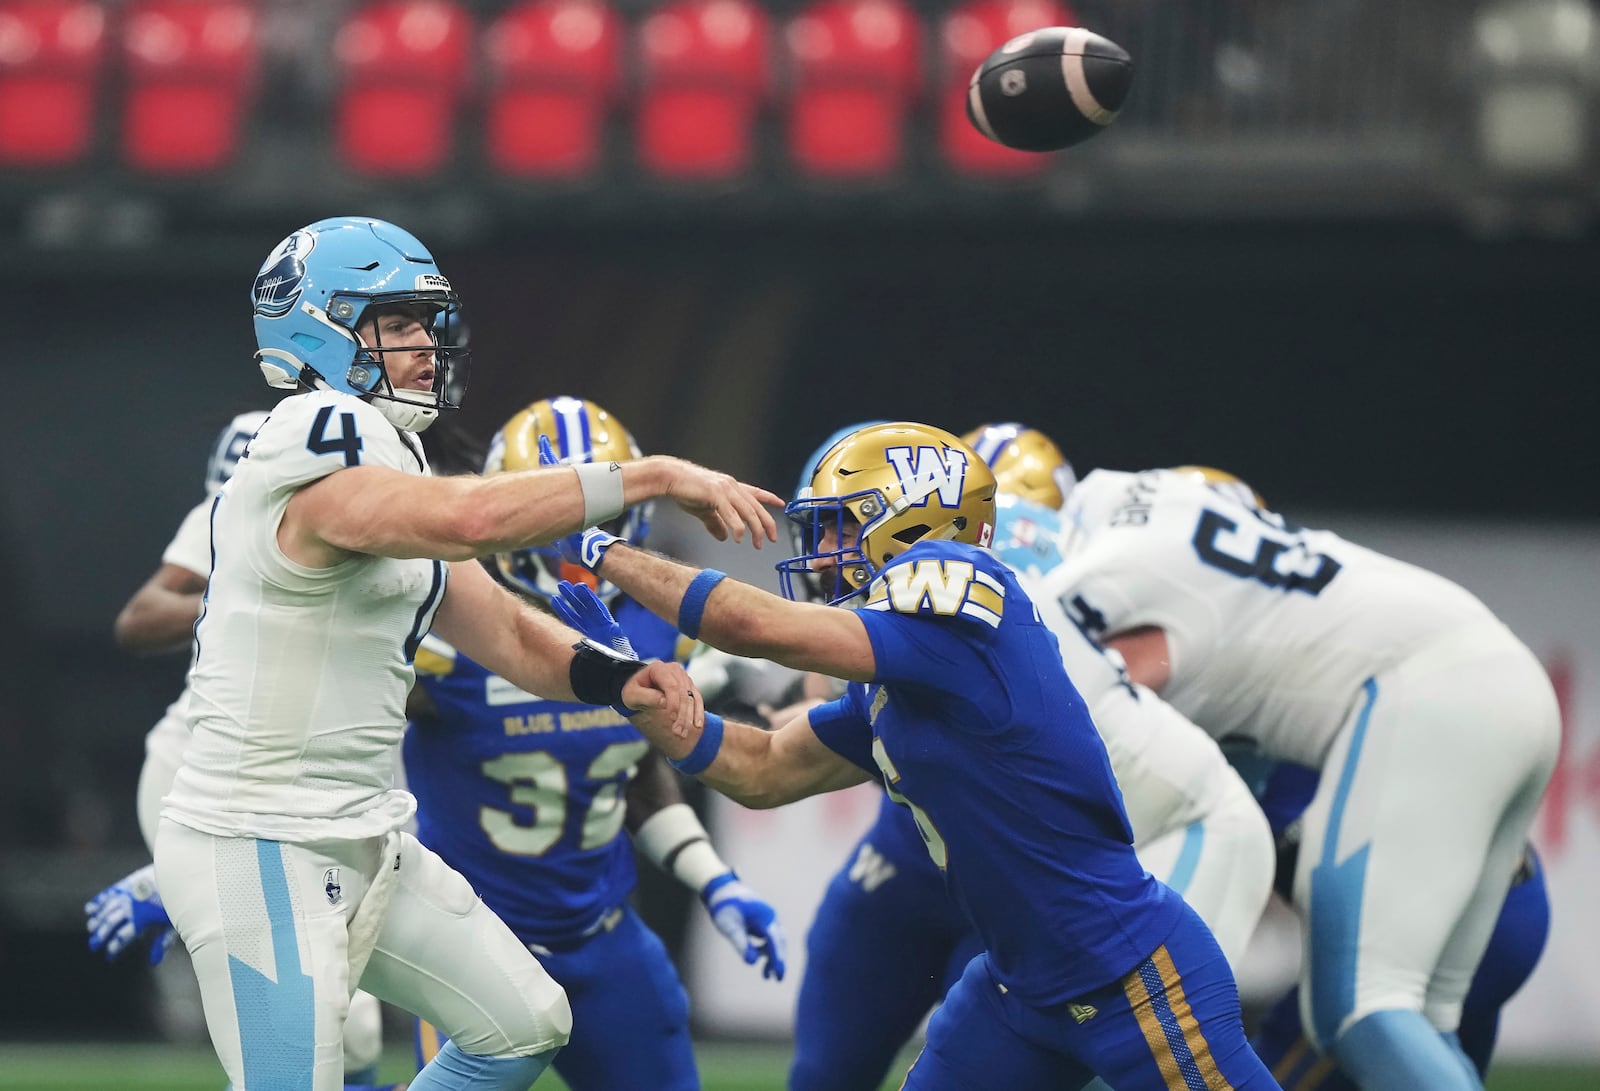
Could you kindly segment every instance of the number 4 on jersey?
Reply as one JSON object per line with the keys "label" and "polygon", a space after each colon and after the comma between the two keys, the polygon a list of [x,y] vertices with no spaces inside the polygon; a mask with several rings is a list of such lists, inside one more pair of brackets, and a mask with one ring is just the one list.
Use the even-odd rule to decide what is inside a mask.
{"label": "number 4 on jersey", "polygon": [[363,442],[357,431],[354,414],[347,412],[341,413],[341,436],[335,437],[328,436],[328,426],[334,410],[332,406],[324,406],[314,419],[307,441],[307,449],[317,455],[340,453],[344,455],[346,468],[359,465]]}

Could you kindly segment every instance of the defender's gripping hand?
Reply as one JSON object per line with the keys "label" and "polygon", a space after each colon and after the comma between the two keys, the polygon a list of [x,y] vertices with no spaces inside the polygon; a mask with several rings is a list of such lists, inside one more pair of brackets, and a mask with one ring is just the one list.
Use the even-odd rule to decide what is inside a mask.
{"label": "defender's gripping hand", "polygon": [[731,870],[709,882],[701,893],[701,899],[717,927],[739,952],[747,964],[754,964],[764,956],[763,977],[782,980],[786,967],[786,936],[772,906],[760,898],[754,891],[738,880],[736,873]]}
{"label": "defender's gripping hand", "polygon": [[[611,545],[624,539],[595,527],[591,527],[573,534],[558,538],[552,543],[567,562],[580,565],[592,572],[598,567],[605,552]],[[539,435],[540,465],[553,466],[560,465],[547,436]],[[579,625],[572,626],[583,631]]]}
{"label": "defender's gripping hand", "polygon": [[153,937],[148,959],[151,965],[159,964],[176,936],[156,887],[154,865],[150,864],[130,874],[94,896],[84,907],[89,935],[89,946],[92,951],[103,951],[108,961],[113,960],[131,943],[142,935],[149,934]]}
{"label": "defender's gripping hand", "polygon": [[596,642],[609,646],[623,656],[638,658],[631,642],[604,602],[590,587],[561,580],[556,597],[552,599],[552,607],[560,618],[569,626]]}

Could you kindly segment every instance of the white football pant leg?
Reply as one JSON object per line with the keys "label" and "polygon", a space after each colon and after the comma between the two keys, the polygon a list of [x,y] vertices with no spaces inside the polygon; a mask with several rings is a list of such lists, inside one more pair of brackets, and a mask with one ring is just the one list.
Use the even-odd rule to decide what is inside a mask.
{"label": "white football pant leg", "polygon": [[1146,869],[1181,895],[1209,927],[1236,974],[1248,943],[1271,895],[1277,857],[1269,823],[1242,780],[1224,764],[1218,775],[1227,785],[1214,798],[1204,817],[1181,829],[1173,830],[1136,850]]}
{"label": "white football pant leg", "polygon": [[573,1021],[565,993],[503,922],[482,902],[466,879],[408,833],[402,840],[402,863],[386,917],[361,983],[364,989],[425,1019],[469,1054],[486,1057],[530,1057],[566,1044]]}
{"label": "white football pant leg", "polygon": [[1482,955],[1559,747],[1559,715],[1549,680],[1536,658],[1503,627],[1495,623],[1460,631],[1368,681],[1329,752],[1316,796],[1306,812],[1294,897],[1306,928],[1302,1016],[1311,1039],[1327,1049],[1346,1028],[1373,1012],[1395,1009],[1425,1011],[1436,1029],[1453,1032],[1472,972]]}
{"label": "white football pant leg", "polygon": [[364,895],[379,862],[382,840],[325,843],[312,847],[243,838],[215,837],[163,820],[157,839],[157,877],[164,901],[193,961],[212,1042],[234,1091],[339,1091],[343,1084],[343,1031],[350,1004],[347,918]]}
{"label": "white football pant leg", "polygon": [[147,734],[144,760],[141,767],[136,796],[137,817],[141,834],[148,850],[153,856],[159,823],[162,798],[170,791],[185,748],[191,736],[187,727],[179,717],[169,711]]}

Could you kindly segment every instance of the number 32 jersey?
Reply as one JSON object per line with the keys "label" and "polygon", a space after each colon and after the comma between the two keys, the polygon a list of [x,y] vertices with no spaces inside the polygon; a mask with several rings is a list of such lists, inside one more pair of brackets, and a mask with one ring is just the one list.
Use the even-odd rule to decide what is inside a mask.
{"label": "number 32 jersey", "polygon": [[[631,839],[623,835],[625,791],[650,747],[636,728],[612,708],[547,700],[519,689],[431,635],[417,656],[418,684],[432,701],[433,714],[416,717],[407,733],[403,751],[408,784],[418,799],[418,838],[461,872],[521,940],[554,947],[578,938],[626,899],[637,881]],[[619,621],[640,657],[671,660],[679,644],[677,631],[628,599],[613,604]]]}
{"label": "number 32 jersey", "polygon": [[1147,625],[1166,633],[1171,674],[1161,696],[1216,737],[1251,741],[1272,757],[1319,768],[1364,681],[1460,626],[1494,621],[1491,612],[1469,592],[1437,575],[1350,542],[1328,531],[1308,529],[1180,472],[1154,470],[1137,473],[1094,471],[1076,486],[1066,507],[1066,561],[1047,575],[1036,593],[1056,600],[1084,630],[1099,638]]}

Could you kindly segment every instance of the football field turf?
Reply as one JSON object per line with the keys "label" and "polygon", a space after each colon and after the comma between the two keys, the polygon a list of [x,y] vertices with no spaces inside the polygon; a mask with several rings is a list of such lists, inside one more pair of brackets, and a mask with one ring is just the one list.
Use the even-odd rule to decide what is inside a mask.
{"label": "football field turf", "polygon": [[[64,1043],[33,1045],[0,1044],[0,1089],[7,1091],[223,1091],[222,1072],[207,1049],[185,1046]],[[783,1091],[789,1048],[784,1045],[707,1043],[699,1044],[704,1091]],[[1492,1072],[1487,1091],[1591,1091],[1600,1086],[1600,1068],[1573,1065],[1507,1066]],[[408,1074],[409,1055],[392,1048],[384,1063],[384,1076],[394,1081]],[[538,1082],[535,1091],[562,1091],[566,1085],[552,1074]],[[897,1088],[901,1072],[897,1071],[883,1088]]]}

